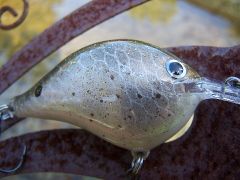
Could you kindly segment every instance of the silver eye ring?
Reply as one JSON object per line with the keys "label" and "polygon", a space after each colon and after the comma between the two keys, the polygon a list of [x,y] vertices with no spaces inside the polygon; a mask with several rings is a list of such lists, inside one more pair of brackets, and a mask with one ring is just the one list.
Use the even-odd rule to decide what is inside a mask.
{"label": "silver eye ring", "polygon": [[166,62],[166,69],[168,73],[169,73],[171,77],[176,79],[183,78],[185,76],[187,72],[186,68],[183,63],[180,62],[176,60],[170,60]]}

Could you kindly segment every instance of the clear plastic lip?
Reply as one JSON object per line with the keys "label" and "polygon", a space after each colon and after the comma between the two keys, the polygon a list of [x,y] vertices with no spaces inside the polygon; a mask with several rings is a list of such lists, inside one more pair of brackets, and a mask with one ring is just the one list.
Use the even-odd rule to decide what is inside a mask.
{"label": "clear plastic lip", "polygon": [[240,104],[240,87],[231,85],[228,83],[220,83],[216,81],[207,79],[208,78],[197,78],[199,79],[190,80],[186,80],[180,81],[175,83],[175,89],[177,93],[195,93],[200,94],[200,96],[204,99],[216,99],[231,102],[236,104]]}
{"label": "clear plastic lip", "polygon": [[207,80],[209,79],[202,78],[202,80],[196,85],[198,86],[204,91],[209,99],[217,99],[230,102],[237,104],[240,104],[240,89],[239,87],[235,87],[225,83],[218,83],[213,81]]}

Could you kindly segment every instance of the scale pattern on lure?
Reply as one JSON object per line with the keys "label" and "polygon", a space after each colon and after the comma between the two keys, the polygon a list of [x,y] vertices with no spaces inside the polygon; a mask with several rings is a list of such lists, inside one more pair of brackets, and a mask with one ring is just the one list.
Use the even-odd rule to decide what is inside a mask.
{"label": "scale pattern on lure", "polygon": [[191,68],[177,57],[154,46],[139,41],[123,40],[117,40],[98,43],[82,49],[71,55],[62,62],[42,79],[31,89],[22,95],[15,97],[9,105],[12,110],[14,115],[20,117],[36,117],[46,119],[53,119],[71,123],[83,128],[104,139],[116,145],[132,151],[134,156],[133,167],[134,172],[138,171],[149,150],[169,140],[185,126],[188,122],[198,104],[203,100],[213,98],[233,102],[239,104],[239,79],[229,78],[225,84],[219,83],[202,78]]}
{"label": "scale pattern on lure", "polygon": [[[200,99],[198,95],[186,93],[178,93],[173,84],[175,80],[168,74],[164,64],[173,58],[169,55],[152,46],[133,41],[108,41],[90,46],[79,51],[70,56],[45,77],[35,86],[25,94],[15,98],[11,105],[13,108],[16,116],[23,117],[36,117],[60,120],[74,124],[88,130],[97,135],[117,145],[130,150],[139,151],[147,151],[165,141],[177,132],[187,122]],[[192,79],[199,76],[188,67],[188,71],[185,78]]]}

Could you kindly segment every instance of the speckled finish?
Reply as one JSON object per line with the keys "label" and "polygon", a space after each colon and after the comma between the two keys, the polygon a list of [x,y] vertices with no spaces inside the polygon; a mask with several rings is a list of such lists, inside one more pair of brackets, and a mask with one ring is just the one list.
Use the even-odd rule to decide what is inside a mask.
{"label": "speckled finish", "polygon": [[[240,129],[239,106],[232,104],[215,100],[209,100],[200,104],[196,110],[194,124],[184,137],[168,144],[164,144],[154,149],[145,163],[140,172],[140,179],[238,179],[240,176]],[[0,143],[0,168],[9,168],[15,165],[21,150],[20,144],[26,144],[28,148],[27,156],[24,165],[16,174],[31,172],[44,172],[49,171],[75,173],[98,177],[103,177],[106,179],[121,179],[126,177],[126,171],[129,167],[131,156],[129,152],[116,147],[88,133],[81,130],[55,130],[30,134],[10,139]],[[240,46],[229,48],[203,47],[187,47],[171,48],[170,50],[183,59],[194,68],[202,75],[222,80],[231,75],[239,76],[240,62]],[[1,174],[1,176],[6,176],[6,174]]]}
{"label": "speckled finish", "polygon": [[35,117],[45,119],[52,119],[67,122],[78,126],[116,145],[132,151],[148,151],[169,139],[181,129],[188,121],[202,97],[201,94],[185,92],[185,84],[199,78],[198,74],[187,65],[183,63],[183,67],[187,69],[186,75],[180,79],[172,78],[166,68],[166,63],[174,59],[178,62],[182,61],[175,57],[170,55],[158,48],[148,44],[139,41],[127,40],[114,40],[93,44],[74,53],[67,58],[41,80],[30,90],[24,94],[16,97],[11,104],[16,117]]}

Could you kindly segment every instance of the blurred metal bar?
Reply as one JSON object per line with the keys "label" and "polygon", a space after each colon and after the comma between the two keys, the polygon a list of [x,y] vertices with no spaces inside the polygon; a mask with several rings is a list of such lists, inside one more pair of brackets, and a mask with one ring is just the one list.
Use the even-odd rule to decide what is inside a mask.
{"label": "blurred metal bar", "polygon": [[[215,100],[208,100],[200,104],[196,111],[193,125],[189,131],[181,138],[176,141],[162,145],[153,150],[140,172],[140,179],[238,179],[240,175],[240,118],[239,114],[240,110],[240,106]],[[19,160],[19,149],[23,143],[27,145],[28,149],[25,163],[22,167],[16,174],[39,172],[60,172],[78,174],[97,177],[101,177],[105,179],[122,179],[126,178],[126,170],[130,167],[131,157],[129,152],[112,145],[82,130],[58,130],[38,132],[13,138],[0,143],[0,168],[12,168]],[[235,76],[239,76],[240,62],[240,46],[228,48],[206,47],[185,47],[169,48],[169,50],[183,59],[192,66],[202,75],[222,80],[231,75]],[[0,177],[8,176],[8,174],[0,174]]]}
{"label": "blurred metal bar", "polygon": [[24,118],[19,118],[15,117],[11,119],[9,119],[6,121],[4,121],[0,122],[0,136],[1,134],[2,133],[6,130],[12,126],[16,124],[22,120],[24,120]]}

